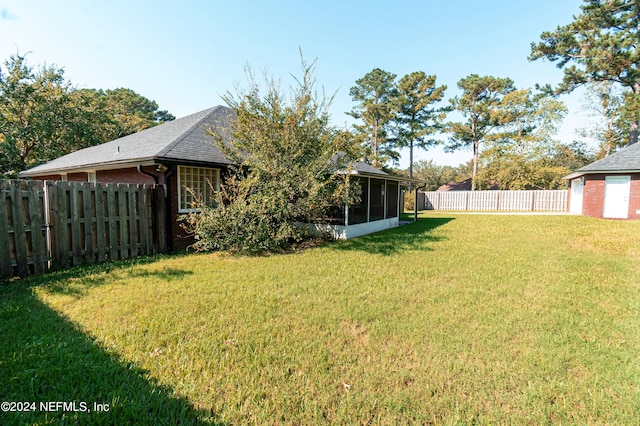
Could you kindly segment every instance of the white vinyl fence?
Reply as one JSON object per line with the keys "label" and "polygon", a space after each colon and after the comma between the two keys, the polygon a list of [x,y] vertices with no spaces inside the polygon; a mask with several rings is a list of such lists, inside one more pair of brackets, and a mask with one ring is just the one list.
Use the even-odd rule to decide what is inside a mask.
{"label": "white vinyl fence", "polygon": [[[424,201],[421,205],[422,209],[433,210],[491,211],[534,211],[563,212],[567,211],[568,190],[530,190],[510,191],[490,190],[488,191],[438,191],[424,192]],[[423,197],[419,197],[419,202],[422,202]]]}

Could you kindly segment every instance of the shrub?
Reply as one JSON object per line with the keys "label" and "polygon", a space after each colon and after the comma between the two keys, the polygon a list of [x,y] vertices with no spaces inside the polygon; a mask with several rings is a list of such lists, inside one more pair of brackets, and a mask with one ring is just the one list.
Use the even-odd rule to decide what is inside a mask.
{"label": "shrub", "polygon": [[[223,98],[234,110],[236,118],[229,129],[221,129],[213,134],[216,146],[235,164],[220,193],[218,207],[214,209],[203,207],[201,213],[187,215],[187,229],[196,235],[196,250],[221,250],[256,254],[284,249],[309,237],[307,230],[295,224],[315,222],[324,217],[334,205],[343,205],[347,200],[349,181],[346,172],[350,159],[358,157],[347,154],[353,150],[353,139],[348,132],[335,129],[330,124],[328,109],[330,101],[315,92],[311,66],[306,66],[303,60],[303,76],[287,97],[282,93],[278,82],[269,79],[264,89],[252,81],[249,91],[239,90],[236,95],[228,94]],[[226,141],[220,136],[230,132],[231,137]]]}

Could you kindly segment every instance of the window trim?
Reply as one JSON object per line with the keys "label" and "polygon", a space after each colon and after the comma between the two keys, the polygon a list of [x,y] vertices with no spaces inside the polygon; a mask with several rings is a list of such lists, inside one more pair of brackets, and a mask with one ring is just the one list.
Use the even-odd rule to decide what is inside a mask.
{"label": "window trim", "polygon": [[[214,192],[218,192],[220,189],[220,169],[218,168],[205,167],[182,165],[178,165],[176,174],[177,176],[177,209],[179,213],[200,212],[200,209],[194,208],[190,208],[182,206],[183,198],[183,185],[181,181],[181,175],[184,173],[185,169],[213,171],[215,179]],[[209,184],[206,181],[205,184]]]}

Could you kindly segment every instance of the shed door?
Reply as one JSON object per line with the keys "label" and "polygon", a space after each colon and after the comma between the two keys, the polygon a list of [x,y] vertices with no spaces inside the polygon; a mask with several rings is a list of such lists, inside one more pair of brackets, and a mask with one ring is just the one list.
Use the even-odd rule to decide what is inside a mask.
{"label": "shed door", "polygon": [[570,213],[582,214],[583,202],[583,195],[584,185],[580,179],[575,179],[571,181]]}
{"label": "shed door", "polygon": [[603,213],[603,218],[628,218],[630,187],[630,176],[608,176],[605,180],[604,208]]}

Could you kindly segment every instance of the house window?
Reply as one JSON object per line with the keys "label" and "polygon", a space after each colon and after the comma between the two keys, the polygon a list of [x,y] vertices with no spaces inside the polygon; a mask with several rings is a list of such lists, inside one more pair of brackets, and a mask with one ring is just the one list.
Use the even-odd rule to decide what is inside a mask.
{"label": "house window", "polygon": [[215,202],[214,193],[219,190],[219,180],[220,176],[219,169],[204,168],[200,167],[178,166],[178,211],[183,212],[198,211],[197,205],[201,203],[207,206],[214,206]]}
{"label": "house window", "polygon": [[94,171],[91,171],[87,172],[87,182],[94,183],[98,182],[97,181],[96,172]]}

